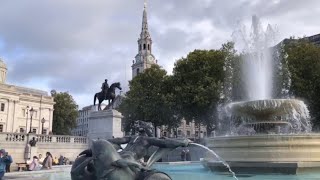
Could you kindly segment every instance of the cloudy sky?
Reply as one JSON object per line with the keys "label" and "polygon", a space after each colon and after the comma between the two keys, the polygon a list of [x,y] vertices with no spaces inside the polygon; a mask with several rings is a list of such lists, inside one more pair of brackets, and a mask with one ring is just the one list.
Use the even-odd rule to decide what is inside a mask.
{"label": "cloudy sky", "polygon": [[[143,0],[56,0],[52,1],[34,0],[25,1],[11,0],[0,0],[0,58],[4,60],[8,67],[7,83],[12,84],[42,89],[48,91],[52,89],[70,92],[81,107],[92,104],[94,93],[99,91],[104,78],[109,78],[109,83],[117,81],[121,82],[126,92],[128,88],[127,81],[131,79],[131,69],[132,61],[137,53],[137,41],[141,28]],[[279,40],[291,36],[301,37],[320,33],[320,1],[316,0],[168,0],[148,0],[148,14],[149,28],[153,42],[153,54],[158,58],[158,63],[171,73],[175,60],[195,49],[205,49],[220,48],[222,43],[232,40],[231,35],[239,23],[249,24],[254,13],[259,16],[264,27],[269,23],[277,26],[279,32],[278,36]]]}

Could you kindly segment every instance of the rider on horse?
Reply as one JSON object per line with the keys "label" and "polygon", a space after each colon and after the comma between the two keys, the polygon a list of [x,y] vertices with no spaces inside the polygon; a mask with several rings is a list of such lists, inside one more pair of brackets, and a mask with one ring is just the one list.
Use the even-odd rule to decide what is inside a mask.
{"label": "rider on horse", "polygon": [[105,79],[105,82],[102,83],[102,87],[101,88],[104,95],[104,99],[106,99],[108,90],[109,88],[108,81],[109,80]]}

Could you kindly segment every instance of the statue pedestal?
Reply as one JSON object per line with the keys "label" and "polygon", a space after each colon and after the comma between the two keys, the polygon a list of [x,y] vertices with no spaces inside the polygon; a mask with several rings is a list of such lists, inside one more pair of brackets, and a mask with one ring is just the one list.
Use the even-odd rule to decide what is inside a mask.
{"label": "statue pedestal", "polygon": [[36,134],[28,134],[27,137],[27,144],[25,148],[24,157],[24,158],[27,163],[31,163],[33,159],[33,156],[37,156],[38,158],[38,150],[37,143],[35,143],[35,146],[31,146],[30,143],[31,139],[32,141],[34,137],[36,142],[37,141],[36,136]]}
{"label": "statue pedestal", "polygon": [[38,148],[36,147],[31,147],[31,158],[30,158],[32,161],[33,157],[33,156],[37,156],[38,157],[39,156],[38,152]]}
{"label": "statue pedestal", "polygon": [[109,110],[97,111],[91,112],[89,115],[89,128],[88,137],[90,140],[95,139],[109,139],[113,137],[123,137],[123,133],[121,130],[121,124],[122,114],[119,112],[113,109],[107,109]]}

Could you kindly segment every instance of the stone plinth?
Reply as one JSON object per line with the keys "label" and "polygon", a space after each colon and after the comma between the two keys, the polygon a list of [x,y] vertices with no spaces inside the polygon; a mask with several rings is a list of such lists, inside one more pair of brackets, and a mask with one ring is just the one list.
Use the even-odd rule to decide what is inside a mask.
{"label": "stone plinth", "polygon": [[114,137],[123,137],[123,133],[121,130],[121,122],[122,114],[119,112],[113,109],[108,109],[110,110],[97,111],[91,112],[89,115],[89,127],[88,138],[92,140],[93,139],[99,139],[97,138],[104,139],[108,139]]}
{"label": "stone plinth", "polygon": [[[269,172],[273,173],[282,172],[292,174],[298,173],[300,170],[320,169],[320,134],[302,134],[300,135],[260,135],[248,136],[226,137],[216,137],[207,139],[207,143],[206,146],[213,150],[226,161],[230,164],[231,168],[236,170],[238,172],[255,171]],[[222,164],[213,156],[208,153],[203,163],[211,169],[218,170],[225,170]]]}

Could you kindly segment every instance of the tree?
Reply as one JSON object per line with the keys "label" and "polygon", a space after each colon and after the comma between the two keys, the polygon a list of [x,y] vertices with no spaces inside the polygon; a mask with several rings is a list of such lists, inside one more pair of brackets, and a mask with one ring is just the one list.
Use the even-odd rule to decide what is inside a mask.
{"label": "tree", "polygon": [[57,92],[53,90],[51,94],[54,99],[55,102],[53,116],[53,133],[59,135],[71,135],[71,130],[76,127],[76,119],[78,115],[78,106],[71,95],[67,92],[61,92],[57,93]]}
{"label": "tree", "polygon": [[302,39],[299,40],[288,43],[285,47],[285,51],[287,55],[287,60],[289,69],[291,76],[292,84],[290,90],[295,97],[304,100],[308,106],[312,120],[313,125],[313,129],[320,130],[320,68],[320,47],[313,44],[309,43]]}
{"label": "tree", "polygon": [[234,54],[233,43],[227,43],[219,50],[196,50],[188,54],[186,58],[179,59],[175,64],[173,72],[173,79],[175,86],[174,92],[175,100],[179,113],[188,121],[194,120],[198,125],[203,124],[207,126],[208,134],[213,130],[213,124],[216,119],[216,108],[221,99],[220,98],[223,93],[223,85],[225,74],[224,70],[225,60]]}
{"label": "tree", "polygon": [[119,110],[123,115],[125,120],[125,128],[127,132],[132,126],[135,120],[142,120],[148,122],[152,122],[156,128],[163,125],[172,126],[177,122],[172,120],[174,114],[170,107],[168,88],[168,76],[166,75],[166,71],[157,65],[153,65],[142,73],[138,75],[129,83],[130,91],[127,92],[126,97],[120,105]]}

